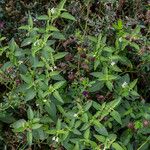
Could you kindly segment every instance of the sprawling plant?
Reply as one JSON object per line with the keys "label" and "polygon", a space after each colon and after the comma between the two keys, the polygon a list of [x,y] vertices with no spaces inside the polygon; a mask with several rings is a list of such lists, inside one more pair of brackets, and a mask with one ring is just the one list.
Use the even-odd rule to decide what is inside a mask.
{"label": "sprawling plant", "polygon": [[[137,41],[143,38],[140,34],[140,25],[133,30],[131,29],[127,30],[120,19],[113,27],[115,34],[114,42],[107,43],[108,37],[102,33],[97,36],[87,36],[88,46],[84,47],[82,42],[85,37],[77,29],[75,32],[76,37],[73,39],[66,40],[67,33],[63,33],[63,25],[59,28],[58,24],[63,24],[62,20],[69,20],[74,22],[77,20],[63,8],[66,0],[62,0],[56,8],[48,9],[47,15],[38,16],[34,21],[30,13],[28,19],[28,24],[19,28],[25,35],[19,43],[13,38],[6,47],[1,43],[6,39],[0,36],[0,55],[5,56],[7,61],[2,64],[0,70],[0,83],[7,88],[1,97],[0,104],[0,120],[8,125],[11,130],[12,135],[17,139],[18,148],[23,149],[34,146],[38,149],[42,144],[55,149],[80,150],[84,149],[103,150],[109,149],[122,150],[134,149],[136,143],[139,150],[148,148],[150,137],[148,137],[149,131],[150,110],[148,104],[145,104],[145,100],[141,100],[141,96],[138,92],[137,86],[138,78],[130,75],[135,69],[135,65],[132,58],[129,57],[129,46],[133,52],[130,56],[133,54],[140,56],[142,63],[139,70],[149,66],[149,54],[141,56],[141,48]],[[72,40],[77,46],[69,48],[67,46]],[[6,142],[3,135],[0,135],[0,140]],[[36,20],[41,21],[41,26],[36,25]],[[141,41],[146,43],[148,41]],[[135,144],[133,141],[137,141]]]}

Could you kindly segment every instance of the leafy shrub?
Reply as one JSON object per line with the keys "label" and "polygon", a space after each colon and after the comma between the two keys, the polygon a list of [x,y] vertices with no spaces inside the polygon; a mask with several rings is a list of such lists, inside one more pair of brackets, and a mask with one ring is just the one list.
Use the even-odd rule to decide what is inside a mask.
{"label": "leafy shrub", "polygon": [[[150,137],[148,136],[150,132],[150,123],[149,125],[150,115],[149,104],[142,97],[138,89],[141,78],[140,73],[149,71],[149,59],[150,55],[148,49],[148,38],[141,35],[141,29],[140,25],[133,29],[125,26],[120,18],[117,23],[113,24],[114,39],[110,40],[108,36],[103,33],[101,33],[96,36],[82,34],[79,29],[74,31],[74,37],[67,38],[67,33],[63,31],[63,26],[56,26],[58,22],[63,24],[63,21],[77,21],[74,17],[64,9],[65,0],[63,0],[56,8],[48,9],[48,14],[39,16],[35,19],[42,22],[41,26],[36,25],[29,13],[28,24],[20,27],[19,29],[24,31],[26,36],[22,38],[21,43],[17,43],[13,38],[8,45],[3,45],[4,37],[0,38],[1,45],[0,54],[7,58],[0,67],[0,82],[6,88],[1,97],[0,110],[0,120],[2,123],[1,131],[6,125],[15,141],[8,142],[10,137],[7,132],[3,133],[0,137],[1,141],[5,142],[5,145],[16,147],[23,149],[34,146],[38,149],[43,148],[75,150],[90,149],[98,150],[103,149],[127,150],[128,149],[148,149]],[[88,43],[86,46],[85,41]]]}

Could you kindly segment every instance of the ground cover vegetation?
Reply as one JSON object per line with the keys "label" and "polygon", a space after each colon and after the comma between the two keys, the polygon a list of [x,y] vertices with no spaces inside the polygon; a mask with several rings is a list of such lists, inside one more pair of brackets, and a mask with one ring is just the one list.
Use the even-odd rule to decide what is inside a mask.
{"label": "ground cover vegetation", "polygon": [[149,42],[150,34],[150,1],[142,0],[56,0],[1,0],[0,3],[0,100],[0,150],[87,150],[150,150],[150,40]]}

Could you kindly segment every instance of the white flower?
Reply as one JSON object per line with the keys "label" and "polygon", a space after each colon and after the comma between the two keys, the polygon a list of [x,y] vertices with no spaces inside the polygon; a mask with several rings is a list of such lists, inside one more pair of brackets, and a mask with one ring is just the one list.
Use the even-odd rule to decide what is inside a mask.
{"label": "white flower", "polygon": [[111,63],[111,66],[114,66],[116,64],[113,60]]}
{"label": "white flower", "polygon": [[46,98],[45,100],[44,98],[43,102],[47,102]]}
{"label": "white flower", "polygon": [[56,139],[56,137],[53,137],[52,140],[55,141]]}
{"label": "white flower", "polygon": [[57,66],[54,66],[53,69],[57,69]]}
{"label": "white flower", "polygon": [[122,84],[122,88],[125,88],[127,86],[127,82],[125,82]]}
{"label": "white flower", "polygon": [[72,116],[77,117],[78,117],[78,114],[75,114]]}
{"label": "white flower", "polygon": [[54,7],[50,10],[53,15],[55,12],[55,8]]}
{"label": "white flower", "polygon": [[119,42],[122,42],[122,37],[120,37],[119,40]]}
{"label": "white flower", "polygon": [[59,138],[54,136],[52,139],[53,141],[58,142]]}
{"label": "white flower", "polygon": [[22,64],[24,62],[22,61],[18,61],[19,64]]}
{"label": "white flower", "polygon": [[37,19],[35,18],[33,18],[33,21],[37,21]]}
{"label": "white flower", "polygon": [[59,138],[58,137],[54,140],[57,142],[58,142]]}
{"label": "white flower", "polygon": [[40,104],[36,104],[37,108],[39,105]]}

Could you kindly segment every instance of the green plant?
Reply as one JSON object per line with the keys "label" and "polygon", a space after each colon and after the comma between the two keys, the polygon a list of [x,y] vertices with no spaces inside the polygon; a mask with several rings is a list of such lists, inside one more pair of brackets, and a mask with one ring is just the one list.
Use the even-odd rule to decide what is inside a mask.
{"label": "green plant", "polygon": [[[7,59],[2,62],[0,70],[0,83],[5,86],[6,90],[2,93],[2,97],[0,103],[0,122],[2,122],[2,128],[0,125],[0,133],[4,125],[7,125],[12,135],[15,136],[15,144],[11,143],[15,148],[23,149],[35,147],[38,149],[41,147],[54,149],[80,150],[88,149],[101,150],[109,149],[116,150],[139,149],[147,149],[149,145],[150,112],[149,105],[140,93],[138,85],[141,79],[140,73],[149,63],[146,58],[150,56],[147,51],[141,56],[141,47],[147,46],[147,36],[143,37],[140,33],[141,27],[137,26],[134,30],[125,26],[120,18],[113,26],[113,41],[110,40],[108,36],[103,33],[98,34],[98,36],[86,35],[86,31],[83,32],[79,29],[75,30],[74,39],[67,39],[67,33],[60,24],[63,24],[65,19],[69,20],[65,25],[70,21],[77,21],[74,17],[63,8],[67,0],[63,0],[56,8],[48,9],[47,15],[38,16],[36,19],[43,24],[41,26],[37,26],[30,13],[28,19],[28,24],[18,28],[27,34],[19,43],[14,38],[7,44],[0,43],[0,56],[5,55]],[[5,141],[5,146],[10,146],[5,137],[5,132],[0,138],[1,141]],[[0,42],[4,42],[5,38],[1,36]],[[136,55],[141,61],[135,60]],[[75,42],[75,46],[68,45]],[[88,44],[84,46],[86,40]],[[85,28],[87,31],[87,22]],[[18,147],[14,146],[17,143]],[[135,148],[135,142],[137,145]]]}

